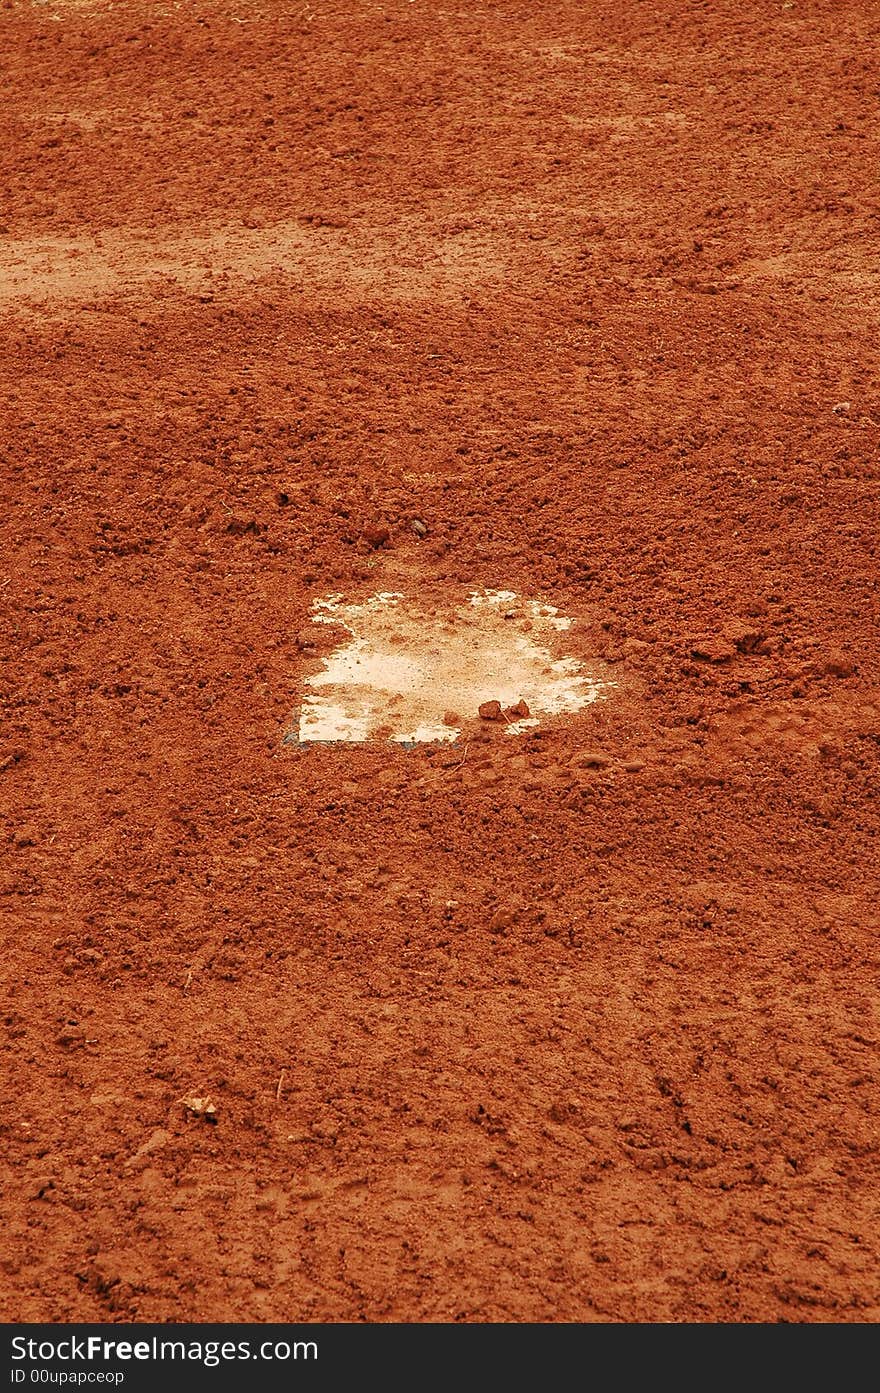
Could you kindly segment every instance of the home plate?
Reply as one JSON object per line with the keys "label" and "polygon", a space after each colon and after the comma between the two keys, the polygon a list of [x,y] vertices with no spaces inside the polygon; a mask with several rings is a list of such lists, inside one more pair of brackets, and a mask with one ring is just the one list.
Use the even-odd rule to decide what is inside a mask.
{"label": "home plate", "polygon": [[312,607],[312,622],[336,627],[345,635],[337,648],[324,658],[322,669],[304,678],[305,693],[294,738],[303,743],[383,740],[407,744],[456,741],[465,726],[481,719],[495,721],[510,736],[539,725],[542,718],[576,712],[609,693],[614,684],[597,679],[578,658],[558,654],[562,635],[575,624],[551,605],[502,590],[480,590],[469,594],[458,607],[445,610],[423,606],[400,592],[381,592],[360,603],[349,603],[339,594],[315,601]]}

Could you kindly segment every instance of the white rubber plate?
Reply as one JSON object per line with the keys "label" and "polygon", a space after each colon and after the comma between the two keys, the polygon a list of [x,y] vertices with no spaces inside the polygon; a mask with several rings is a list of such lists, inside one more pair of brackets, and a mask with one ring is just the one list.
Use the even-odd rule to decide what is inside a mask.
{"label": "white rubber plate", "polygon": [[[322,670],[307,676],[297,732],[300,743],[387,740],[407,744],[456,741],[466,724],[478,719],[480,705],[497,700],[505,713],[499,719],[507,734],[514,735],[540,724],[541,718],[576,712],[609,693],[611,685],[592,676],[580,660],[558,653],[561,637],[575,623],[549,604],[521,598],[512,591],[486,590],[471,593],[458,608],[448,611],[423,608],[399,592],[379,593],[360,603],[347,603],[342,595],[329,596],[313,604],[312,621],[338,627],[343,641],[324,659]],[[510,713],[520,702],[526,702],[528,717]]]}

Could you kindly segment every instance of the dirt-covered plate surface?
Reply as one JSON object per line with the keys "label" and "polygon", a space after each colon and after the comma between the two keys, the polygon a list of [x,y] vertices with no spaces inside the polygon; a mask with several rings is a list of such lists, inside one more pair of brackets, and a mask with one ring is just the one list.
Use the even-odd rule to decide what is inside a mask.
{"label": "dirt-covered plate surface", "polygon": [[[0,527],[2,1042],[0,1315],[8,1321],[877,1321],[878,1306],[878,452],[877,13],[859,0],[427,4],[425,0],[157,3],[3,0],[0,9]],[[462,690],[445,738],[408,740],[421,726],[379,719],[356,741],[297,738],[341,639],[319,602],[364,606],[376,595],[415,597],[422,657],[468,597],[501,591],[575,620],[565,631],[516,630],[602,698],[532,712],[524,673],[495,656],[500,717],[482,718]]]}

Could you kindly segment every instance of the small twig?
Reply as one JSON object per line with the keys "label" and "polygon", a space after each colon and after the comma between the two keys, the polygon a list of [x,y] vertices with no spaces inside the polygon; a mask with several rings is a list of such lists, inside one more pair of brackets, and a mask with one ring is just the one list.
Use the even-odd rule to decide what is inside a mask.
{"label": "small twig", "polygon": [[279,1078],[276,1090],[276,1104],[281,1102],[282,1087],[286,1072],[286,1070],[282,1069]]}
{"label": "small twig", "polygon": [[190,969],[187,974],[187,976],[183,988],[183,992],[186,993],[188,989],[191,982],[192,976],[192,969]]}
{"label": "small twig", "polygon": [[463,766],[467,758],[470,742],[467,742],[465,746],[463,757],[459,763],[452,767],[451,772],[455,772]]}

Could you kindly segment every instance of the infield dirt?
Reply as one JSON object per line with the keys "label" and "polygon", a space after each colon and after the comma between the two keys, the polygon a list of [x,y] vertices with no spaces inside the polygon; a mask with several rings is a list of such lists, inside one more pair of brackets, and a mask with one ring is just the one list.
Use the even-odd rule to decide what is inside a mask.
{"label": "infield dirt", "polygon": [[[0,11],[0,286],[2,1021],[0,1317],[8,1321],[877,1321],[878,1303],[878,441],[878,12],[856,0],[801,3],[346,3],[4,3]],[[578,620],[565,642],[616,685],[608,698],[515,736],[470,712],[466,742],[422,747],[285,744],[321,650],[309,621],[318,598],[410,591],[449,605],[484,587],[533,597]]]}

